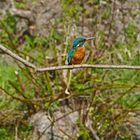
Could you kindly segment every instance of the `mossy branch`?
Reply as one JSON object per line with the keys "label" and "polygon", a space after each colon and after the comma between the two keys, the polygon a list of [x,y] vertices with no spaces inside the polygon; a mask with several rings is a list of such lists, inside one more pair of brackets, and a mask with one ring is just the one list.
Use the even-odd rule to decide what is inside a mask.
{"label": "mossy branch", "polygon": [[0,46],[0,50],[2,50],[2,51],[16,60],[20,62],[26,66],[35,70],[35,72],[43,72],[50,71],[59,70],[70,69],[85,68],[91,68],[106,69],[123,69],[136,70],[140,70],[140,66],[123,65],[114,65],[94,64],[96,65],[92,64],[87,64],[71,65],[64,65],[60,66],[46,67],[42,68],[38,67],[24,59],[18,55],[12,52],[12,51],[1,45]]}

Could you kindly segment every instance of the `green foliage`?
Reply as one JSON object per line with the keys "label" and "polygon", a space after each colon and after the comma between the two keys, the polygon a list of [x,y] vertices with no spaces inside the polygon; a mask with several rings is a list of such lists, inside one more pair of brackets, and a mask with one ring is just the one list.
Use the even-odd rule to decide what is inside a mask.
{"label": "green foliage", "polygon": [[16,69],[11,65],[5,64],[7,63],[2,62],[1,64],[0,62],[0,69],[1,67],[0,72],[0,80],[1,78],[0,82],[0,86],[4,88],[8,89],[9,85],[8,87],[8,81],[12,79],[13,82],[15,79],[15,71]]}
{"label": "green foliage", "polygon": [[16,8],[20,9],[24,9],[26,7],[25,3],[21,2],[15,2],[15,4]]}
{"label": "green foliage", "polygon": [[111,15],[111,8],[109,7],[107,8],[105,8],[102,14],[102,18],[104,19],[108,19]]}
{"label": "green foliage", "polygon": [[89,140],[90,136],[89,135],[89,131],[83,130],[84,131],[80,131],[79,134],[79,139],[82,140]]}
{"label": "green foliage", "polygon": [[1,24],[1,28],[5,29],[3,31],[10,33],[14,33],[16,30],[16,18],[10,14],[9,14],[5,17],[4,17],[3,21],[2,19],[0,26]]}
{"label": "green foliage", "polygon": [[64,16],[66,19],[67,17],[70,23],[72,22],[70,21],[74,21],[79,19],[79,15],[80,16],[83,9],[82,5],[81,7],[79,3],[80,2],[76,2],[73,0],[62,0],[62,3],[64,12]]}
{"label": "green foliage", "polygon": [[15,37],[16,31],[16,26],[17,22],[16,17],[15,17],[8,13],[3,19],[3,20],[0,21],[0,28],[4,29],[0,32],[0,43],[4,43],[6,46],[14,48],[12,47],[15,47],[17,44],[17,38]]}
{"label": "green foliage", "polygon": [[139,92],[137,93],[131,93],[127,95],[122,98],[123,104],[129,108],[136,108],[136,109],[140,108],[140,105],[138,105],[140,100],[140,93]]}
{"label": "green foliage", "polygon": [[127,36],[131,38],[135,36],[136,31],[136,27],[135,24],[132,23],[128,24],[128,25],[126,29],[126,32]]}
{"label": "green foliage", "polygon": [[90,131],[87,129],[86,128],[82,122],[81,123],[80,117],[77,121],[77,125],[78,125],[80,130],[78,134],[78,140],[89,140],[90,138]]}
{"label": "green foliage", "polygon": [[26,125],[24,125],[20,126],[19,131],[20,129],[20,137],[30,139],[29,135],[30,136],[31,135],[33,128],[34,127],[30,124]]}
{"label": "green foliage", "polygon": [[[30,116],[38,111],[43,110],[49,111],[52,115],[55,109],[61,110],[61,105],[59,101],[63,100],[67,97],[70,102],[77,98],[78,98],[79,102],[73,103],[73,109],[84,104],[86,107],[84,108],[87,112],[79,117],[77,124],[79,131],[74,139],[87,140],[93,139],[92,133],[86,125],[87,118],[91,120],[93,128],[101,140],[114,138],[123,140],[131,138],[132,133],[126,125],[127,122],[131,122],[131,111],[134,112],[140,109],[140,95],[139,91],[140,81],[140,75],[139,71],[121,70],[84,69],[80,69],[73,73],[70,85],[70,92],[71,94],[65,97],[64,93],[67,83],[64,82],[63,71],[54,71],[41,73],[37,73],[15,61],[11,61],[8,57],[8,60],[0,61],[0,110],[3,111],[7,110],[18,111],[26,111],[28,115],[26,119],[23,118],[21,122],[19,122],[19,138],[22,139],[26,137],[30,139],[30,136],[32,132],[32,127],[29,123],[28,120]],[[16,26],[19,19],[9,14],[3,18],[0,24],[1,31],[0,32],[0,41],[4,46],[8,46],[12,51],[38,66],[46,67],[56,65],[64,65],[65,63],[67,53],[73,39],[70,35],[73,24],[80,26],[80,19],[83,14],[86,18],[94,15],[93,19],[95,25],[97,38],[95,45],[95,53],[93,48],[87,46],[87,52],[89,52],[86,63],[123,64],[140,65],[140,60],[139,43],[137,40],[137,26],[133,23],[129,23],[124,30],[124,37],[126,41],[119,40],[112,41],[112,45],[108,46],[106,44],[110,39],[114,37],[112,34],[107,35],[105,31],[98,31],[96,25],[100,22],[108,20],[112,15],[112,7],[108,7],[102,10],[99,16],[100,0],[77,1],[71,0],[61,0],[63,11],[63,16],[59,19],[50,19],[50,25],[51,27],[47,37],[26,35],[22,36],[23,39],[21,44],[18,38],[17,28]],[[0,139],[12,140],[14,133],[10,135],[7,130],[9,126],[3,126],[0,130]],[[26,9],[26,2],[16,2],[16,7],[19,8]],[[85,21],[90,30],[94,29],[88,20]],[[57,25],[61,25],[62,32],[57,32]],[[103,50],[105,50],[102,56],[97,55]],[[134,11],[134,16],[140,12],[138,11]],[[97,61],[92,61],[94,56]],[[38,2],[34,0],[34,4]],[[92,6],[92,9],[87,9]],[[98,18],[102,18],[99,21]],[[9,124],[12,128],[14,127]]]}
{"label": "green foliage", "polygon": [[48,44],[48,39],[47,39],[43,37],[31,37],[27,35],[25,35],[26,48],[25,46],[26,49],[30,48],[34,49],[36,47],[42,47],[40,46],[46,47]]}
{"label": "green foliage", "polygon": [[11,137],[10,134],[8,134],[7,130],[3,128],[0,128],[0,140],[13,140],[15,139]]}

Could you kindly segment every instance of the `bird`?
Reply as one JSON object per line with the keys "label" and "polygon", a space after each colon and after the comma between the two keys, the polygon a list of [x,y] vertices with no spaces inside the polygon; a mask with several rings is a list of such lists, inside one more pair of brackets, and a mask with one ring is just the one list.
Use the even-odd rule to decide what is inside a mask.
{"label": "bird", "polygon": [[78,38],[74,39],[72,47],[68,53],[68,55],[67,59],[68,65],[70,65],[81,64],[85,56],[85,46],[84,45],[86,41],[94,39],[96,37],[91,37],[87,38],[83,37],[76,37]]}

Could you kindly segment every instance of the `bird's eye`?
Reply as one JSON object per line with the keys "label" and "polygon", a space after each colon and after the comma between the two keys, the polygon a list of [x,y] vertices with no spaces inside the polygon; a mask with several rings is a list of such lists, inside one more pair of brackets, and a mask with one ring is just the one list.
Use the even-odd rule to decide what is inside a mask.
{"label": "bird's eye", "polygon": [[78,45],[76,46],[83,46],[84,45],[84,41],[80,41]]}

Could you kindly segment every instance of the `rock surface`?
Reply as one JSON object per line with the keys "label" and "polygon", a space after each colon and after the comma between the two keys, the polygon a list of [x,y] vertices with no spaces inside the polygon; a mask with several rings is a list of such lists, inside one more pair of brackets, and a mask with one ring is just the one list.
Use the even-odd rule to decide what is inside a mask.
{"label": "rock surface", "polygon": [[65,112],[63,112],[56,110],[53,114],[53,116],[50,116],[48,113],[44,112],[39,112],[34,115],[31,119],[31,123],[34,127],[34,130],[32,135],[31,140],[52,140],[50,139],[57,140],[68,140],[70,139],[66,134],[70,135],[72,137],[76,136],[77,130],[78,130],[76,126],[76,121],[78,118],[78,112],[73,112],[69,114]]}

